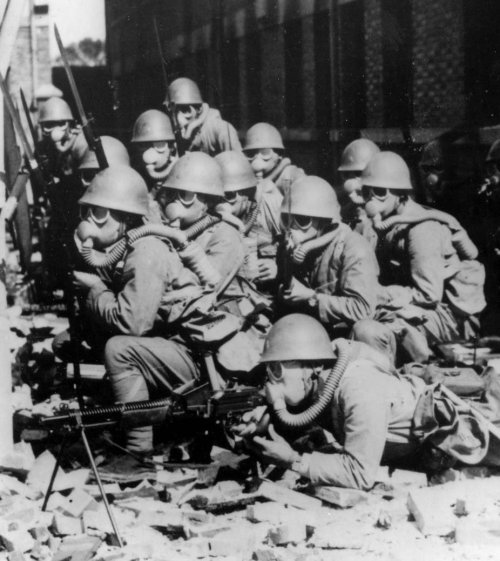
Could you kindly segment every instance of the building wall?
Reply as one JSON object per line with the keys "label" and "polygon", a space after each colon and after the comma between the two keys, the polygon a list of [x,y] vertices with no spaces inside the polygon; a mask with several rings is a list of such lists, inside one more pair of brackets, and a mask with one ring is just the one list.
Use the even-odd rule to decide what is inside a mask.
{"label": "building wall", "polygon": [[[371,138],[386,148],[392,148],[407,156],[417,146],[462,123],[469,113],[470,102],[464,86],[466,80],[464,36],[464,0],[325,0],[180,0],[107,0],[107,16],[109,55],[112,75],[119,84],[121,107],[117,117],[128,127],[141,111],[153,106],[160,107],[165,90],[159,79],[160,63],[151,23],[154,13],[159,23],[162,49],[169,63],[169,80],[184,74],[198,81],[204,98],[229,116],[242,136],[250,125],[260,120],[268,120],[281,129],[289,152],[311,172],[320,172],[332,179],[340,152],[348,141],[360,135]],[[389,60],[392,47],[405,65],[404,91],[399,99],[386,80],[398,81],[397,65]],[[496,133],[489,129],[478,137],[491,139]],[[300,34],[300,49],[289,37]],[[398,29],[390,23],[394,17],[400,19]],[[349,19],[353,13],[357,19],[355,24]],[[351,48],[356,37],[356,52]]]}

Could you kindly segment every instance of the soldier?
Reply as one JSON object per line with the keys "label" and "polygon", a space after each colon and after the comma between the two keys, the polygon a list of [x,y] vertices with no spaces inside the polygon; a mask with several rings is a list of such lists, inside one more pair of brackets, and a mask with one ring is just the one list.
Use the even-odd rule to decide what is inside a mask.
{"label": "soldier", "polygon": [[167,222],[172,226],[191,232],[190,239],[196,242],[205,252],[210,265],[221,279],[225,279],[229,274],[234,273],[238,265],[243,263],[244,255],[244,248],[241,235],[235,226],[222,219],[216,212],[216,208],[223,200],[222,174],[221,169],[215,159],[201,152],[187,153],[175,163],[170,173],[163,183],[161,199],[165,205],[163,209]]}
{"label": "soldier", "polygon": [[[269,413],[262,407],[243,417],[247,424],[238,426],[237,432],[247,438],[249,448],[269,462],[290,469],[309,479],[313,485],[330,485],[368,490],[374,485],[377,471],[382,461],[387,462],[402,456],[410,456],[416,452],[417,444],[411,434],[412,420],[418,399],[425,386],[421,379],[406,379],[395,376],[387,358],[361,343],[338,340],[340,344],[330,343],[327,332],[316,319],[300,314],[292,314],[279,319],[268,334],[261,359],[267,368],[266,394],[275,425],[269,425]],[[293,426],[295,433],[315,421],[335,438],[335,449],[329,452],[314,451],[300,454],[277,431],[288,434]],[[332,369],[333,365],[340,381],[332,384]],[[288,411],[289,406],[303,413],[293,414]]]}
{"label": "soldier", "polygon": [[[267,367],[266,395],[269,407],[261,406],[243,416],[244,423],[236,428],[236,432],[245,437],[248,447],[264,460],[294,471],[310,480],[313,485],[329,485],[367,490],[373,488],[380,463],[396,467],[410,466],[430,473],[446,469],[458,460],[470,465],[486,460],[497,466],[498,460],[494,452],[487,458],[489,439],[487,423],[480,414],[459,411],[453,395],[439,384],[426,385],[423,379],[412,375],[402,376],[392,369],[387,357],[361,343],[339,339],[331,343],[324,328],[314,319],[300,314],[292,314],[277,321],[267,336],[261,360]],[[312,424],[316,423],[333,437],[329,449],[313,450],[300,450],[297,442],[293,448],[278,431],[291,439]]]}
{"label": "soldier", "polygon": [[173,81],[168,88],[168,95],[165,101],[167,112],[175,111],[176,120],[179,126],[184,145],[179,148],[181,153],[188,151],[201,151],[211,156],[227,150],[242,150],[235,128],[228,122],[223,120],[218,110],[210,107],[202,98],[197,84],[189,78],[182,77]]}
{"label": "soldier", "polygon": [[374,252],[364,238],[341,222],[339,205],[333,188],[323,179],[313,176],[304,176],[295,181],[291,187],[289,196],[285,196],[281,211],[286,233],[289,240],[286,248],[282,248],[281,277],[284,283],[280,296],[284,305],[294,311],[302,311],[320,320],[330,333],[341,326],[348,329],[359,320],[372,317],[376,309],[378,286],[378,267]]}
{"label": "soldier", "polygon": [[40,147],[40,152],[47,160],[46,172],[51,176],[50,188],[48,194],[50,205],[50,218],[47,228],[45,243],[46,250],[45,259],[47,269],[51,276],[52,288],[63,288],[67,273],[67,264],[72,252],[72,237],[79,220],[78,199],[82,196],[84,189],[79,178],[77,170],[88,148],[81,127],[75,125],[75,120],[68,105],[63,99],[56,97],[51,97],[40,107],[39,122],[42,133],[42,141]]}
{"label": "soldier", "polygon": [[[113,137],[105,135],[101,137],[101,142],[106,159],[109,166],[120,165],[130,166],[130,159],[127,150],[123,144],[117,139]],[[100,170],[100,168],[94,151],[87,148],[78,167],[81,182],[84,188],[87,189],[95,176]]]}
{"label": "soldier", "polygon": [[263,180],[272,181],[284,196],[287,190],[296,179],[304,175],[304,171],[291,163],[289,158],[284,157],[284,147],[282,138],[278,130],[268,123],[258,123],[249,128],[245,137],[245,141],[243,151],[249,160],[256,175],[259,180]]}
{"label": "soldier", "polygon": [[348,196],[349,202],[342,206],[341,212],[343,221],[356,231],[366,238],[370,245],[375,248],[377,241],[377,236],[373,229],[371,222],[368,218],[364,209],[364,200],[362,196],[362,191],[360,177],[362,172],[372,157],[380,151],[377,145],[368,139],[360,138],[347,145],[342,154],[341,163],[338,169],[341,175],[344,193]]}
{"label": "soldier", "polygon": [[161,206],[155,201],[161,194],[160,186],[169,173],[173,165],[177,160],[177,154],[174,135],[169,117],[160,111],[154,109],[145,111],[139,116],[134,124],[131,142],[135,152],[137,168],[145,178],[148,185],[150,202],[150,212],[148,216],[149,221],[156,222],[161,222],[162,218]]}
{"label": "soldier", "polygon": [[[86,293],[86,313],[91,326],[86,332],[102,348],[105,343],[104,358],[107,372],[109,373],[115,401],[123,403],[138,400],[146,400],[153,396],[168,395],[173,388],[193,380],[198,374],[198,367],[185,341],[179,334],[188,315],[188,304],[201,295],[200,283],[194,274],[183,266],[179,255],[170,242],[155,235],[145,235],[126,245],[118,259],[99,269],[99,276],[80,271],[74,273],[76,282]],[[102,252],[113,246],[131,230],[142,224],[148,210],[148,194],[146,184],[140,175],[130,167],[115,166],[98,173],[80,201],[83,220],[77,229],[88,260],[97,259],[95,250]],[[140,427],[128,431],[126,445],[128,450],[141,455],[151,453],[153,448],[152,427]]]}
{"label": "soldier", "polygon": [[[361,177],[367,213],[372,217],[379,239],[377,254],[381,269],[382,290],[380,296],[378,317],[386,316],[384,320],[398,335],[405,335],[416,329],[424,338],[420,337],[417,349],[409,350],[414,361],[429,359],[430,350],[425,343],[432,344],[470,337],[478,333],[479,325],[478,315],[485,306],[483,290],[484,280],[484,267],[476,261],[477,249],[456,219],[446,213],[423,207],[410,198],[413,191],[408,167],[400,156],[392,152],[380,152],[372,158]],[[379,324],[368,329],[366,323],[362,330],[367,329],[361,340],[380,346],[380,337],[385,336]],[[356,325],[358,339],[360,334]]]}
{"label": "soldier", "polygon": [[242,220],[241,229],[245,237],[247,253],[243,276],[254,281],[261,287],[266,286],[276,279],[277,273],[276,259],[278,239],[280,232],[280,211],[283,197],[272,183],[259,183],[249,162],[241,152],[228,151],[217,155],[215,159],[221,167],[225,200],[231,207],[233,215]]}

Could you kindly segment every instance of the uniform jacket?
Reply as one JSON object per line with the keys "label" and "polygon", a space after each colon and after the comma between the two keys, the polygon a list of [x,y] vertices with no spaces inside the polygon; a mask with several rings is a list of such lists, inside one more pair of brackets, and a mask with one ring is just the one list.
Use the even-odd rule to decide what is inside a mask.
{"label": "uniform jacket", "polygon": [[247,235],[256,239],[257,243],[258,257],[261,258],[275,257],[277,253],[277,242],[281,231],[280,222],[283,197],[273,182],[269,180],[264,179],[257,185],[257,199],[259,207],[259,211],[254,224]]}
{"label": "uniform jacket", "polygon": [[[303,455],[301,474],[308,476],[314,485],[330,485],[368,490],[374,485],[377,472],[382,460],[387,461],[395,460],[411,454],[417,449],[418,443],[411,433],[413,416],[419,399],[425,388],[424,382],[419,378],[410,376],[404,377],[391,370],[382,358],[378,359],[372,356],[373,352],[367,350],[349,364],[329,405],[319,418],[318,423],[326,430],[331,432],[342,448],[341,453],[327,453],[315,452]],[[321,383],[326,379],[321,374]]]}
{"label": "uniform jacket", "polygon": [[347,224],[351,229],[364,237],[370,245],[375,251],[378,239],[378,236],[373,227],[371,219],[367,215],[364,207],[356,204],[350,201],[341,207],[341,214],[343,222]]}
{"label": "uniform jacket", "polygon": [[236,131],[230,123],[222,119],[219,111],[209,107],[205,102],[202,106],[202,111],[199,117],[189,124],[183,135],[186,141],[186,151],[201,151],[213,156],[225,151],[233,150],[237,151],[241,151],[241,145]]}
{"label": "uniform jacket", "polygon": [[378,288],[378,267],[374,252],[369,246],[365,239],[344,224],[339,224],[335,238],[323,249],[311,252],[306,258],[304,264],[295,274],[298,280],[315,290],[318,297],[318,318],[324,325],[333,325],[344,321],[349,325],[359,320],[372,317],[376,308]]}
{"label": "uniform jacket", "polygon": [[87,299],[87,309],[90,315],[90,320],[109,335],[128,335],[139,336],[157,334],[167,334],[169,326],[178,321],[189,299],[172,300],[173,292],[177,290],[189,291],[194,296],[200,293],[198,281],[194,274],[183,266],[177,253],[168,243],[152,235],[140,239],[130,246],[122,261],[89,291]]}
{"label": "uniform jacket", "polygon": [[[382,272],[381,281],[383,285],[393,284],[406,286],[411,293],[411,303],[422,308],[433,309],[442,302],[451,304],[454,308],[469,313],[476,313],[482,310],[485,306],[481,276],[482,266],[475,261],[461,261],[452,242],[452,235],[449,227],[436,221],[429,220],[416,225],[400,224],[396,225],[380,238],[377,253]],[[425,208],[410,199],[405,205],[401,216],[412,216],[425,212]]]}

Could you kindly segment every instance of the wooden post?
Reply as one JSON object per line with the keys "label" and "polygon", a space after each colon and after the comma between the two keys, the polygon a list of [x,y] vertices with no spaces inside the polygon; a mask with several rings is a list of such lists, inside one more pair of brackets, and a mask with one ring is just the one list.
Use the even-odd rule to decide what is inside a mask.
{"label": "wooden post", "polygon": [[[9,322],[3,314],[7,308],[6,289],[5,285],[0,279],[0,428],[0,452],[1,456],[7,455],[13,451],[13,416],[11,395],[12,391],[12,384],[10,350],[9,342],[10,336]],[[9,66],[12,52],[17,36],[20,23],[26,5],[25,0],[0,0],[0,15],[2,16],[0,30],[0,70],[5,76]],[[6,198],[4,148],[4,100],[0,92],[0,203],[3,209]],[[5,223],[3,212],[0,212],[0,267],[6,262],[7,254]]]}

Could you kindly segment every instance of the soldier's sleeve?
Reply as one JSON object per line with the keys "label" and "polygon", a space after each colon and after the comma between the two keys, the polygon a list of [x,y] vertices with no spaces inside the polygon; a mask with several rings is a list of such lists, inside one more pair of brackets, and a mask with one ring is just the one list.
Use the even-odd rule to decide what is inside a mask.
{"label": "soldier's sleeve", "polygon": [[[363,238],[357,234],[351,233],[346,239],[343,255],[337,264],[339,281],[336,287],[324,287],[317,292],[319,319],[326,324],[333,324],[342,321],[351,324],[359,320],[372,317],[376,308],[378,289],[378,266],[374,252]],[[328,288],[336,292],[334,293],[327,293]]]}
{"label": "soldier's sleeve", "polygon": [[[348,376],[342,383],[337,400],[331,407],[339,407],[343,421],[342,431],[345,436],[342,453],[325,453],[315,452],[303,455],[301,475],[308,477],[314,485],[329,485],[366,490],[374,486],[376,474],[382,458],[388,434],[391,403],[383,376],[389,376],[372,366],[366,361],[360,362],[355,368],[364,370],[356,376]],[[334,410],[334,415],[339,414]]]}
{"label": "soldier's sleeve", "polygon": [[412,283],[412,303],[424,307],[435,307],[443,298],[445,274],[444,260],[442,254],[442,246],[443,236],[448,235],[450,230],[436,222],[427,221],[411,228],[408,234],[408,242],[409,264]]}
{"label": "soldier's sleeve", "polygon": [[122,276],[122,288],[116,293],[101,282],[90,290],[87,300],[87,306],[95,321],[114,334],[141,336],[147,334],[153,326],[165,289],[173,273],[175,257],[164,243],[154,238],[144,238],[134,244],[126,259]]}

